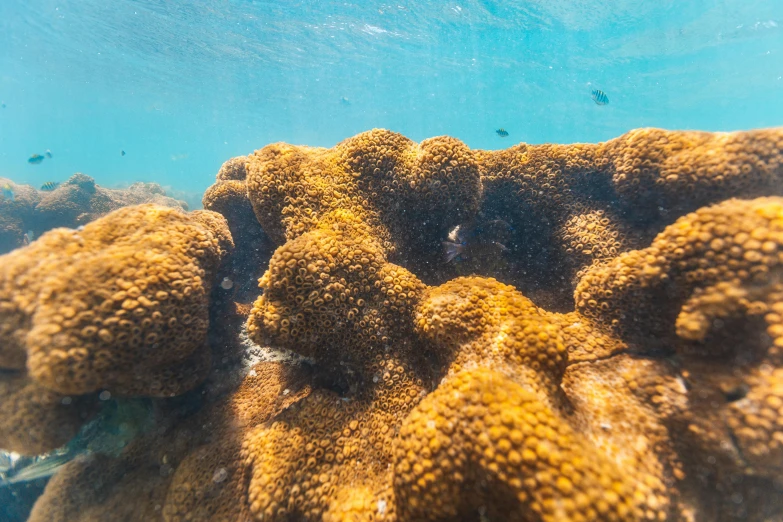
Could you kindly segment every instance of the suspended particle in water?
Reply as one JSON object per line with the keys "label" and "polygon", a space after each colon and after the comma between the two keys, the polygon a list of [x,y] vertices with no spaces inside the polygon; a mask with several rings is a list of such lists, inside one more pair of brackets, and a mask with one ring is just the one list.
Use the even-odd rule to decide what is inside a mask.
{"label": "suspended particle in water", "polygon": [[109,400],[111,398],[111,394],[109,391],[105,390],[99,394],[99,399],[103,401]]}
{"label": "suspended particle in water", "polygon": [[228,473],[226,469],[224,468],[219,468],[214,474],[212,480],[216,483],[220,483],[226,480]]}
{"label": "suspended particle in water", "polygon": [[220,284],[220,286],[225,290],[230,290],[233,286],[233,282],[230,278],[226,277],[225,276]]}

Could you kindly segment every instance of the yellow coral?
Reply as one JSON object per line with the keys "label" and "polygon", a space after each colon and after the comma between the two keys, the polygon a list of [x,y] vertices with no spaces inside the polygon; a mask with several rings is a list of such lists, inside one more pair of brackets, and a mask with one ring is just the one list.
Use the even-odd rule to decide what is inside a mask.
{"label": "yellow coral", "polygon": [[[163,512],[167,520],[205,517],[324,520],[514,519],[519,520],[673,520],[736,514],[729,498],[755,499],[746,513],[754,521],[778,514],[782,506],[753,492],[773,487],[782,465],[780,358],[783,289],[778,274],[782,200],[727,201],[678,219],[685,212],[729,197],[771,192],[780,175],[781,130],[726,134],[686,133],[641,129],[602,144],[516,146],[500,152],[472,151],[453,138],[436,138],[417,144],[398,134],[374,129],[327,149],[274,144],[225,165],[204,203],[247,222],[249,205],[263,229],[281,246],[273,253],[247,323],[250,339],[289,349],[310,359],[307,381],[275,370],[268,388],[255,386],[252,379],[172,430],[170,438],[202,425],[207,441],[177,444]],[[470,276],[427,288],[419,277],[443,278],[449,268],[430,263],[449,227],[473,217],[480,208],[513,221],[516,238],[510,262],[522,291],[492,279]],[[82,482],[59,482],[47,492],[47,507]],[[566,310],[573,283],[576,309],[563,313],[539,308],[543,291],[557,309]],[[157,449],[138,449],[144,463],[159,462]],[[128,459],[123,470],[141,470]],[[84,501],[100,513],[97,499]],[[107,506],[124,497],[119,491]]]}
{"label": "yellow coral", "polygon": [[647,479],[632,468],[620,470],[610,458],[598,452],[566,422],[522,382],[515,382],[501,374],[486,369],[464,370],[450,378],[420,404],[404,422],[396,448],[395,487],[401,518],[405,520],[469,519],[482,512],[491,519],[552,521],[559,520],[587,521],[594,520],[663,520],[666,515],[666,499],[661,481]]}
{"label": "yellow coral", "polygon": [[26,358],[26,366],[31,376],[46,387],[62,393],[83,394],[102,388],[125,394],[168,396],[191,388],[200,381],[209,365],[209,353],[205,346],[208,318],[208,296],[212,278],[224,253],[232,244],[222,216],[201,211],[188,215],[179,211],[146,205],[122,209],[84,227],[82,231],[57,229],[43,236],[31,246],[4,256],[0,281],[1,323],[13,326],[3,329],[5,350],[13,353],[12,359]]}

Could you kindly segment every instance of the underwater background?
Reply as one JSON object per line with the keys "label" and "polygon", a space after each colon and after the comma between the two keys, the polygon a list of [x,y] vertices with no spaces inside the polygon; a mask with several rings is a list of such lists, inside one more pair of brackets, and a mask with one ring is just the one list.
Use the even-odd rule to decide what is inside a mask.
{"label": "underwater background", "polygon": [[[457,137],[472,148],[499,149],[520,141],[569,143],[605,141],[638,126],[723,131],[772,126],[783,120],[783,2],[769,0],[615,1],[598,0],[331,2],[308,1],[3,0],[0,4],[0,165],[0,176],[37,186],[47,181],[63,181],[75,172],[84,172],[105,187],[120,187],[136,181],[154,181],[174,190],[194,208],[222,162],[276,141],[327,147],[364,130],[381,126],[417,140],[445,134]],[[589,98],[592,89],[603,89],[611,103],[600,107]],[[37,165],[27,164],[28,157],[49,149],[54,156]],[[506,139],[495,134],[498,127],[510,132]]]}
{"label": "underwater background", "polygon": [[[416,402],[452,385],[449,366],[428,351],[443,339],[440,305],[461,292],[477,292],[473,302],[489,303],[487,337],[461,350],[489,368],[495,356],[482,351],[506,338],[491,328],[525,329],[502,314],[538,314],[530,323],[563,332],[573,367],[561,383],[559,353],[553,379],[591,420],[604,418],[594,404],[614,406],[619,373],[655,376],[638,385],[656,390],[650,403],[683,406],[674,420],[709,436],[667,452],[632,445],[621,437],[660,435],[616,409],[625,429],[595,421],[597,438],[645,457],[623,463],[623,499],[636,487],[651,491],[626,519],[685,519],[673,482],[697,479],[708,493],[681,490],[701,520],[710,520],[710,505],[722,516],[767,521],[783,512],[783,375],[776,346],[783,346],[783,219],[783,199],[783,177],[783,129],[783,99],[783,0],[560,0],[347,2],[223,0],[0,0],[0,204],[0,255],[0,290],[0,522],[25,519],[57,469],[33,520],[118,519],[216,519],[235,508],[259,518],[262,504],[235,484],[246,484],[248,460],[236,458],[245,436],[277,416],[306,425],[334,413],[317,402],[335,399],[351,422],[384,426],[372,433],[350,428],[351,436],[389,451],[403,421],[431,427]],[[120,271],[139,252],[177,250],[179,241],[191,246],[173,255],[188,280],[160,283],[164,295],[190,283],[195,297],[178,297],[201,312],[198,326],[161,327],[203,359],[159,363],[179,388],[163,393],[142,363],[127,372],[142,391],[110,381],[49,391],[30,371],[28,332],[53,295],[66,301],[123,294],[117,305],[136,307],[98,267]],[[340,284],[370,263],[356,307],[328,328],[319,342],[295,342],[286,335],[269,337],[280,317],[264,313],[311,283],[280,289],[290,267],[281,261],[290,247],[350,264]],[[740,259],[773,275],[749,290],[756,301],[746,324],[685,318],[675,333],[672,313],[733,295],[732,276],[746,284],[751,268],[730,272],[711,288],[699,270],[644,265],[652,244],[674,260],[682,252],[668,246],[698,239],[694,266],[723,249],[682,228],[712,235],[712,222],[731,223],[715,235],[719,245],[742,236]],[[655,271],[679,281],[638,303],[612,284],[619,257],[639,265],[639,280]],[[367,392],[384,386],[385,373],[360,358],[383,345],[384,359],[410,389],[382,392],[411,398],[392,415]],[[732,412],[750,427],[733,443],[754,452],[717,461],[710,428]],[[414,503],[372,492],[370,512],[414,520]],[[328,231],[336,247],[309,240],[310,227],[350,223],[358,236]],[[344,467],[382,476],[389,462],[370,453]],[[284,432],[270,448],[310,452]],[[503,520],[510,511],[498,502],[493,518],[480,506],[471,520]],[[387,270],[389,287],[378,298],[367,281]],[[761,311],[774,306],[769,334],[758,334]],[[296,304],[289,309],[295,329],[312,318]],[[263,487],[265,454],[260,451],[251,467]],[[726,352],[716,367],[704,365],[715,345]],[[410,300],[390,312],[386,291]],[[39,292],[38,285],[63,279],[61,292]],[[26,422],[57,428],[37,438]],[[577,364],[592,359],[597,373],[581,375]],[[423,184],[412,176],[442,161]],[[552,148],[518,145],[595,143],[607,144]],[[651,324],[617,325],[635,313]],[[68,422],[48,418],[49,409],[69,412]],[[351,410],[351,400],[367,406],[368,418]],[[587,444],[575,454],[605,456]],[[686,370],[669,376],[670,357]],[[679,467],[679,458],[700,472],[687,475]],[[192,314],[175,306],[168,312],[174,319]],[[40,419],[24,414],[41,400]],[[144,346],[158,354],[157,333]],[[120,232],[104,242],[100,227]],[[375,212],[388,222],[381,226],[366,216]],[[119,354],[134,352],[105,339]],[[688,130],[748,133],[716,134],[679,132]],[[30,451],[6,451],[9,441]],[[193,236],[212,244],[193,248]],[[346,509],[367,508],[349,498]],[[427,200],[437,187],[448,195]],[[415,308],[419,324],[405,323]],[[490,375],[489,390],[502,381]],[[308,516],[319,520],[320,504]]]}

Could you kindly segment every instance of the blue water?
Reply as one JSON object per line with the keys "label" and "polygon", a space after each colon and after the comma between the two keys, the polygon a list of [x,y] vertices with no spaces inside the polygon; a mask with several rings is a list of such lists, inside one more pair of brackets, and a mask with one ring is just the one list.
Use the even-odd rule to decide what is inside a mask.
{"label": "blue water", "polygon": [[[223,161],[277,141],[326,146],[373,127],[390,128],[416,140],[446,133],[476,148],[503,148],[520,141],[532,143],[606,140],[641,125],[675,129],[732,130],[783,125],[783,0],[570,0],[410,2],[242,1],[230,0],[1,0],[0,5],[0,102],[0,175],[24,184],[63,179],[79,170],[106,186],[121,186],[137,180],[156,181],[198,201]],[[610,104],[598,107],[589,97],[594,87],[606,91]],[[55,156],[39,165],[27,164],[28,156],[50,149]],[[511,135],[503,140],[493,130],[503,126]]]}

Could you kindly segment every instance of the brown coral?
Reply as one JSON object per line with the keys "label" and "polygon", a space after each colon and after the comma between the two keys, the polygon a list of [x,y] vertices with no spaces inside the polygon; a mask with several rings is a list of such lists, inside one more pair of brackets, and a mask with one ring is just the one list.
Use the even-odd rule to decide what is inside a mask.
{"label": "brown coral", "polygon": [[531,302],[510,287],[491,280],[466,277],[432,289],[417,309],[417,326],[449,362],[447,378],[408,416],[400,433],[397,455],[395,485],[407,519],[467,518],[483,505],[489,516],[517,520],[533,518],[543,520],[619,520],[664,519],[668,502],[656,458],[644,454],[639,444],[622,463],[598,451],[593,440],[575,435],[585,430],[578,422],[581,412],[570,410],[560,388],[567,361],[565,336],[558,317],[542,313]]}
{"label": "brown coral", "polygon": [[396,133],[375,129],[345,140],[330,150],[278,144],[269,145],[250,156],[247,165],[247,181],[248,193],[258,220],[266,232],[277,242],[293,238],[331,220],[331,215],[338,211],[348,211],[373,229],[372,235],[393,262],[407,258],[418,259],[440,249],[440,241],[451,227],[471,217],[478,209],[482,191],[479,167],[472,152],[460,141],[449,137],[431,138],[418,144]]}
{"label": "brown coral", "polygon": [[232,245],[223,219],[207,212],[195,212],[189,216],[179,211],[147,205],[121,209],[79,231],[59,229],[47,233],[29,247],[4,256],[0,283],[0,294],[6,358],[24,359],[31,376],[49,388],[64,393],[81,394],[104,388],[121,393],[149,395],[170,395],[195,386],[208,366],[209,355],[204,345],[207,329],[208,295],[212,280],[224,251]]}
{"label": "brown coral", "polygon": [[0,187],[8,187],[9,192],[8,196],[0,194],[0,254],[8,252],[24,244],[24,236],[27,232],[35,212],[35,207],[40,201],[40,193],[29,186],[16,184],[9,179],[0,177]]}
{"label": "brown coral", "polygon": [[245,520],[249,519],[245,488],[245,474],[240,456],[242,436],[251,428],[306,396],[310,390],[306,383],[307,374],[275,363],[261,363],[253,367],[232,397],[224,402],[209,404],[199,417],[183,417],[177,408],[165,407],[157,415],[156,429],[132,442],[117,458],[96,453],[71,462],[51,480],[44,495],[38,501],[30,517],[31,521],[83,521],[106,517],[106,513],[135,520]]}
{"label": "brown coral", "polygon": [[58,227],[77,227],[83,225],[119,208],[136,204],[151,203],[167,207],[187,210],[187,204],[167,196],[165,192],[157,183],[135,183],[124,189],[109,189],[97,185],[93,178],[78,172],[51,192],[39,191],[28,185],[15,184],[9,180],[0,177],[0,187],[8,183],[13,193],[13,201],[0,196],[0,255],[24,245],[24,237],[27,233],[29,241],[49,230]]}
{"label": "brown coral", "polygon": [[[676,219],[689,211],[733,196],[749,197],[778,191],[782,132],[775,130],[728,134],[682,133],[643,128],[601,145],[520,145],[498,152],[472,151],[452,138],[436,138],[417,144],[391,131],[371,130],[327,149],[275,144],[225,165],[204,201],[241,227],[252,209],[258,223],[280,247],[272,254],[248,320],[248,336],[309,358],[306,368],[291,366],[292,375],[276,370],[268,388],[254,388],[252,375],[237,391],[220,396],[157,442],[177,448],[161,514],[167,521],[199,517],[269,520],[420,520],[425,519],[600,520],[708,520],[735,515],[761,521],[779,515],[783,506],[773,492],[782,467],[780,344],[783,288],[778,272],[783,199],[731,200]],[[510,242],[509,279],[523,290],[483,277],[462,278],[429,288],[422,281],[448,279],[450,267],[435,263],[440,242],[451,227],[479,213],[510,220],[518,237]],[[83,500],[98,513],[108,513],[124,497],[139,500],[132,473],[148,473],[139,462],[161,462],[160,450],[146,447],[121,464],[128,477],[116,480],[105,510],[98,499]],[[56,499],[85,483],[83,478],[65,478],[49,489],[41,504],[56,515]],[[543,301],[565,311],[574,285],[576,309],[564,314],[538,307]],[[195,430],[204,438],[193,444],[181,443]],[[255,405],[239,411],[231,406],[233,400]],[[735,499],[753,499],[741,509]]]}
{"label": "brown coral", "polygon": [[688,409],[671,414],[669,421],[678,432],[678,440],[720,461],[723,474],[730,469],[752,471],[756,475],[774,477],[783,467],[783,428],[778,405],[781,399],[779,366],[783,344],[780,315],[783,310],[783,289],[780,279],[783,244],[783,198],[760,198],[751,201],[733,200],[699,210],[680,219],[658,236],[649,248],[624,254],[609,264],[589,270],[577,289],[579,310],[630,344],[635,351],[644,353],[669,352],[677,357],[680,377],[695,397]]}

